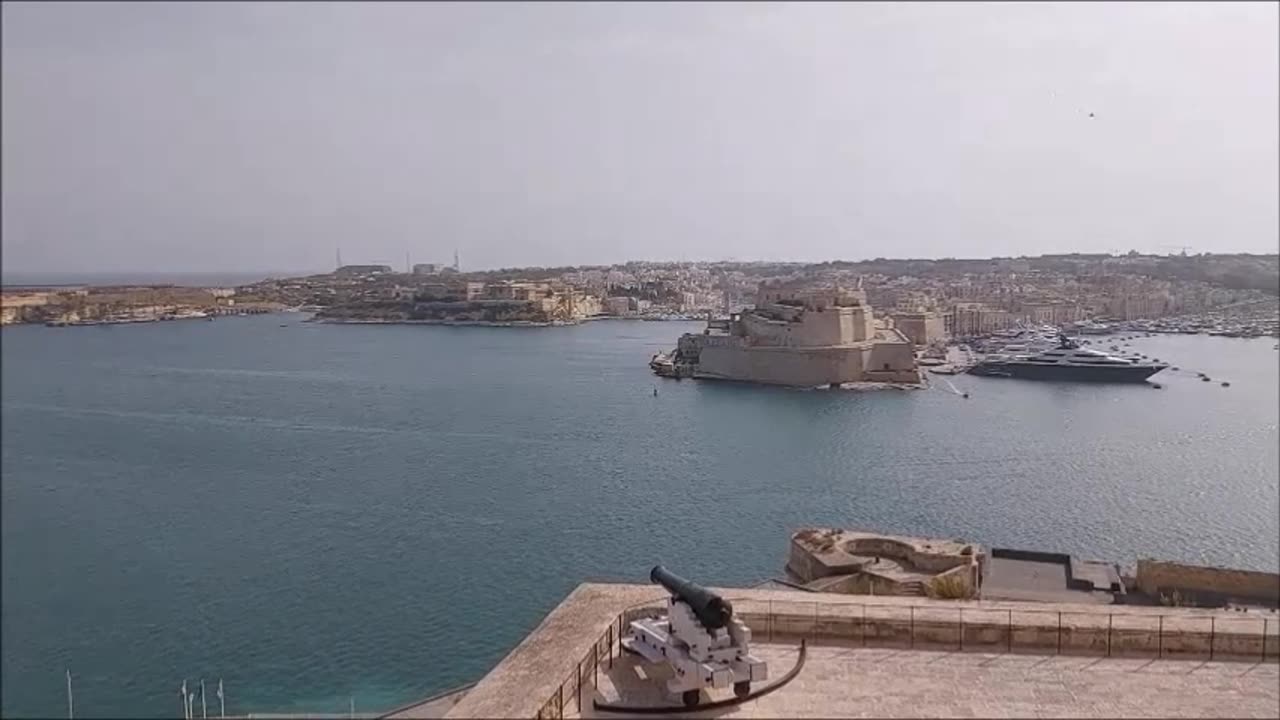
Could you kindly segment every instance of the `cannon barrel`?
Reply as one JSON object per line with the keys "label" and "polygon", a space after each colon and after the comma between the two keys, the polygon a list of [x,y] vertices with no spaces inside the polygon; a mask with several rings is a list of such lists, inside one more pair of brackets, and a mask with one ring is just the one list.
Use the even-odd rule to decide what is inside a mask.
{"label": "cannon barrel", "polygon": [[650,573],[651,581],[664,587],[676,598],[688,604],[704,627],[713,630],[724,627],[728,624],[733,614],[732,605],[726,600],[704,588],[671,572],[662,566],[657,564]]}

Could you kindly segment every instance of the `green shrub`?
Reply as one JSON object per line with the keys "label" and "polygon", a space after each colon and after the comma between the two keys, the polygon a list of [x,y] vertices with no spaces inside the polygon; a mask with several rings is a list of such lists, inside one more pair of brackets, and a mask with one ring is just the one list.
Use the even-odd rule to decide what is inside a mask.
{"label": "green shrub", "polygon": [[952,574],[931,578],[925,587],[927,597],[937,599],[970,599],[973,594],[972,589],[961,575]]}

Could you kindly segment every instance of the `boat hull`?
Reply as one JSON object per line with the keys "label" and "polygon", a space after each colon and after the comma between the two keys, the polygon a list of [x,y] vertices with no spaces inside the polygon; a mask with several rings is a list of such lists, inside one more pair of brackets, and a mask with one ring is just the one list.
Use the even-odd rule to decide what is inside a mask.
{"label": "boat hull", "polygon": [[1080,365],[1058,365],[1027,363],[1011,363],[993,362],[979,364],[969,370],[969,374],[982,376],[1007,377],[1036,380],[1092,382],[1140,383],[1166,368],[1166,365],[1156,364],[1113,365],[1092,367]]}

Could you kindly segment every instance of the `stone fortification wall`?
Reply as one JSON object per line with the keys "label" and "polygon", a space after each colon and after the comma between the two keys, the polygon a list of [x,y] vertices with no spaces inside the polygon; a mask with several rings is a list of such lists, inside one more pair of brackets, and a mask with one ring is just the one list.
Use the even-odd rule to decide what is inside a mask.
{"label": "stone fortification wall", "polygon": [[914,349],[910,342],[901,337],[898,333],[892,332],[890,341],[876,342],[873,346],[867,367],[868,371],[891,374],[896,377],[900,375],[919,377],[914,356]]}
{"label": "stone fortification wall", "polygon": [[752,345],[783,347],[823,347],[848,345],[873,339],[875,334],[870,308],[863,307],[830,307],[820,310],[781,305],[771,305],[761,308],[760,313],[748,312],[741,315],[740,322],[744,335],[750,338]]}
{"label": "stone fortification wall", "polygon": [[767,318],[750,313],[745,313],[741,317],[742,328],[748,340],[748,344],[762,346],[789,347],[800,344],[798,340],[799,331],[801,326],[799,322],[786,320]]}
{"label": "stone fortification wall", "polygon": [[1176,590],[1203,594],[1261,601],[1272,605],[1280,604],[1280,574],[1252,571],[1227,569],[1144,559],[1138,561],[1136,578],[1139,589],[1153,597]]}
{"label": "stone fortification wall", "polygon": [[696,377],[743,380],[769,384],[810,387],[835,383],[858,382],[864,380],[864,358],[870,349],[864,347],[830,348],[790,348],[732,347],[728,345],[707,343],[700,350]]}
{"label": "stone fortification wall", "polygon": [[[806,529],[792,535],[786,569],[788,575],[812,590],[854,594],[897,595],[928,593],[934,581],[940,582],[950,578],[964,588],[967,594],[975,593],[980,587],[987,557],[980,548],[956,541],[887,536],[832,530]],[[901,567],[878,566],[868,559],[877,557],[895,560]]]}
{"label": "stone fortification wall", "polygon": [[884,537],[869,537],[850,540],[845,544],[846,552],[859,555],[875,555],[903,560],[916,569],[934,573],[941,573],[959,566],[968,566],[972,561],[973,556],[962,556],[947,554],[932,554],[918,551],[911,543]]}
{"label": "stone fortification wall", "polygon": [[788,569],[805,583],[826,576],[850,574],[863,569],[863,558],[878,556],[902,561],[918,571],[940,575],[949,573],[957,569],[975,569],[986,561],[982,549],[971,547],[969,555],[960,552],[966,545],[962,543],[921,539],[839,533],[825,541],[835,540],[828,549],[813,545],[814,541],[805,539],[807,531],[800,531],[792,536],[789,547]]}

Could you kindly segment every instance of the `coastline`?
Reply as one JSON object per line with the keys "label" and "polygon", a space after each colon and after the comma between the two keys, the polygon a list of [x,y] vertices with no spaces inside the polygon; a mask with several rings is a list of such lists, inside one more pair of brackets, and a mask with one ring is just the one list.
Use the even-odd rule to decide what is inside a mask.
{"label": "coastline", "polygon": [[311,322],[329,324],[391,325],[432,325],[455,326],[506,327],[550,327],[567,326],[581,324],[582,320],[541,322],[529,321],[430,320],[388,319],[363,319],[329,318],[312,317],[304,322]]}
{"label": "coastline", "polygon": [[315,317],[309,318],[306,322],[333,324],[405,325],[432,325],[455,326],[500,327],[557,327],[578,325],[589,322],[604,321],[691,322],[683,318],[658,318],[626,317],[606,315],[598,315],[572,320],[540,321],[495,321],[428,319],[414,320],[406,319],[338,318],[329,318]]}

